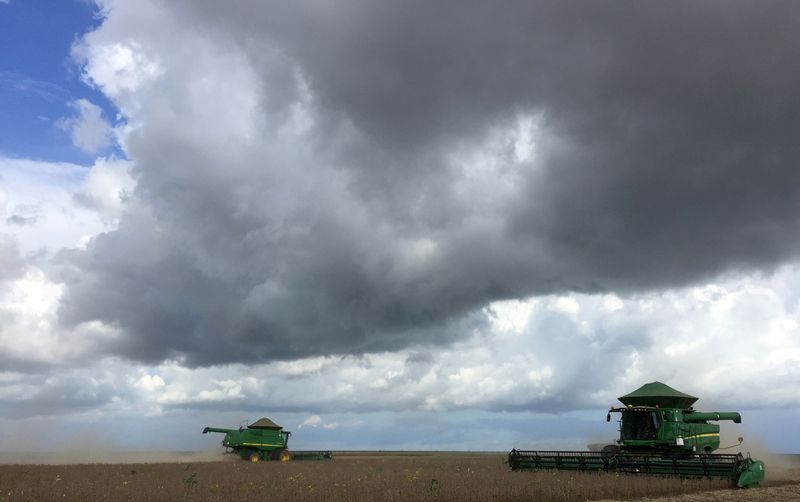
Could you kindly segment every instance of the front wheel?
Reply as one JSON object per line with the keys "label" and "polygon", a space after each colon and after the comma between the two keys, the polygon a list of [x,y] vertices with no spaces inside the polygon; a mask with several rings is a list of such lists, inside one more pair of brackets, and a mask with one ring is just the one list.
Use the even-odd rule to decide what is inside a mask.
{"label": "front wheel", "polygon": [[257,463],[261,460],[261,456],[259,452],[255,451],[252,451],[249,455],[248,457],[249,461],[253,463]]}
{"label": "front wheel", "polygon": [[280,452],[279,459],[282,462],[287,462],[289,461],[291,457],[289,452],[284,450]]}

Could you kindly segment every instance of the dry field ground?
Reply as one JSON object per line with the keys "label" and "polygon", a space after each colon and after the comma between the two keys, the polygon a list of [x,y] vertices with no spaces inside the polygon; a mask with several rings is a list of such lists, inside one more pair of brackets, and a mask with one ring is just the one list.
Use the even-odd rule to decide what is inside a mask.
{"label": "dry field ground", "polygon": [[[794,465],[787,459],[781,460],[782,468],[769,470],[766,486],[748,490],[729,490],[723,481],[658,478],[596,473],[586,474],[563,472],[511,472],[504,463],[505,455],[473,453],[338,453],[335,460],[327,462],[249,463],[227,456],[221,458],[210,454],[155,456],[152,463],[105,463],[60,465],[8,464],[11,459],[6,455],[0,459],[0,501],[105,500],[162,500],[223,501],[227,500],[338,501],[565,501],[646,499],[692,502],[704,500],[739,501],[800,500],[800,464]],[[43,457],[23,456],[18,462],[43,461]],[[142,453],[136,460],[146,462]]]}

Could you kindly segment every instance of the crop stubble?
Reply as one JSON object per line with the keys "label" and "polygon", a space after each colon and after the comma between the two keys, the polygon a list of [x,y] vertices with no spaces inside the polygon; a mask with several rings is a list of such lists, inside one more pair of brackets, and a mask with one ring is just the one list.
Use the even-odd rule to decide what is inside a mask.
{"label": "crop stubble", "polygon": [[[51,465],[0,465],[0,502],[54,500],[187,500],[207,501],[250,499],[266,499],[314,501],[512,501],[533,500],[546,501],[625,500],[644,497],[685,496],[687,501],[703,500],[713,490],[724,489],[728,484],[720,480],[660,478],[597,473],[543,472],[511,472],[504,463],[504,456],[496,454],[371,454],[343,453],[330,462],[249,463],[244,461],[230,462]],[[787,479],[773,483],[777,488],[793,490],[800,479]],[[745,500],[759,500],[758,493],[768,494],[761,488],[747,491],[755,497]]]}

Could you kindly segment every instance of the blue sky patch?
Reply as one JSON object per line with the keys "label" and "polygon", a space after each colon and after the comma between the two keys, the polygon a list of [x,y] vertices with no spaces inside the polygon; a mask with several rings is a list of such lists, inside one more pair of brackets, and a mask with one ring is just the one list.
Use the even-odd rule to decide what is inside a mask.
{"label": "blue sky patch", "polygon": [[116,114],[114,106],[99,92],[80,80],[80,70],[70,57],[71,45],[84,34],[99,25],[101,20],[93,3],[82,0],[71,0],[55,2],[40,0],[13,0],[8,3],[0,3],[0,156],[21,157],[49,161],[63,161],[84,164],[91,163],[95,157],[82,151],[73,145],[69,133],[58,126],[59,119],[76,114],[68,103],[78,99],[85,99],[101,107],[105,119],[114,125]]}

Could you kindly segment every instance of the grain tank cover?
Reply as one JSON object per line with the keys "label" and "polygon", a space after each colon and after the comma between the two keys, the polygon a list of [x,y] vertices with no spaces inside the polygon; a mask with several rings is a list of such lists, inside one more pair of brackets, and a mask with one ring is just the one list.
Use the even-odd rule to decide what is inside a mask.
{"label": "grain tank cover", "polygon": [[638,389],[624,396],[618,398],[625,406],[658,406],[664,408],[670,408],[689,409],[698,398],[681,392],[674,389],[663,383],[656,381],[644,385]]}
{"label": "grain tank cover", "polygon": [[248,425],[248,428],[253,429],[282,429],[282,427],[274,422],[268,418],[263,417],[258,420],[252,424]]}

